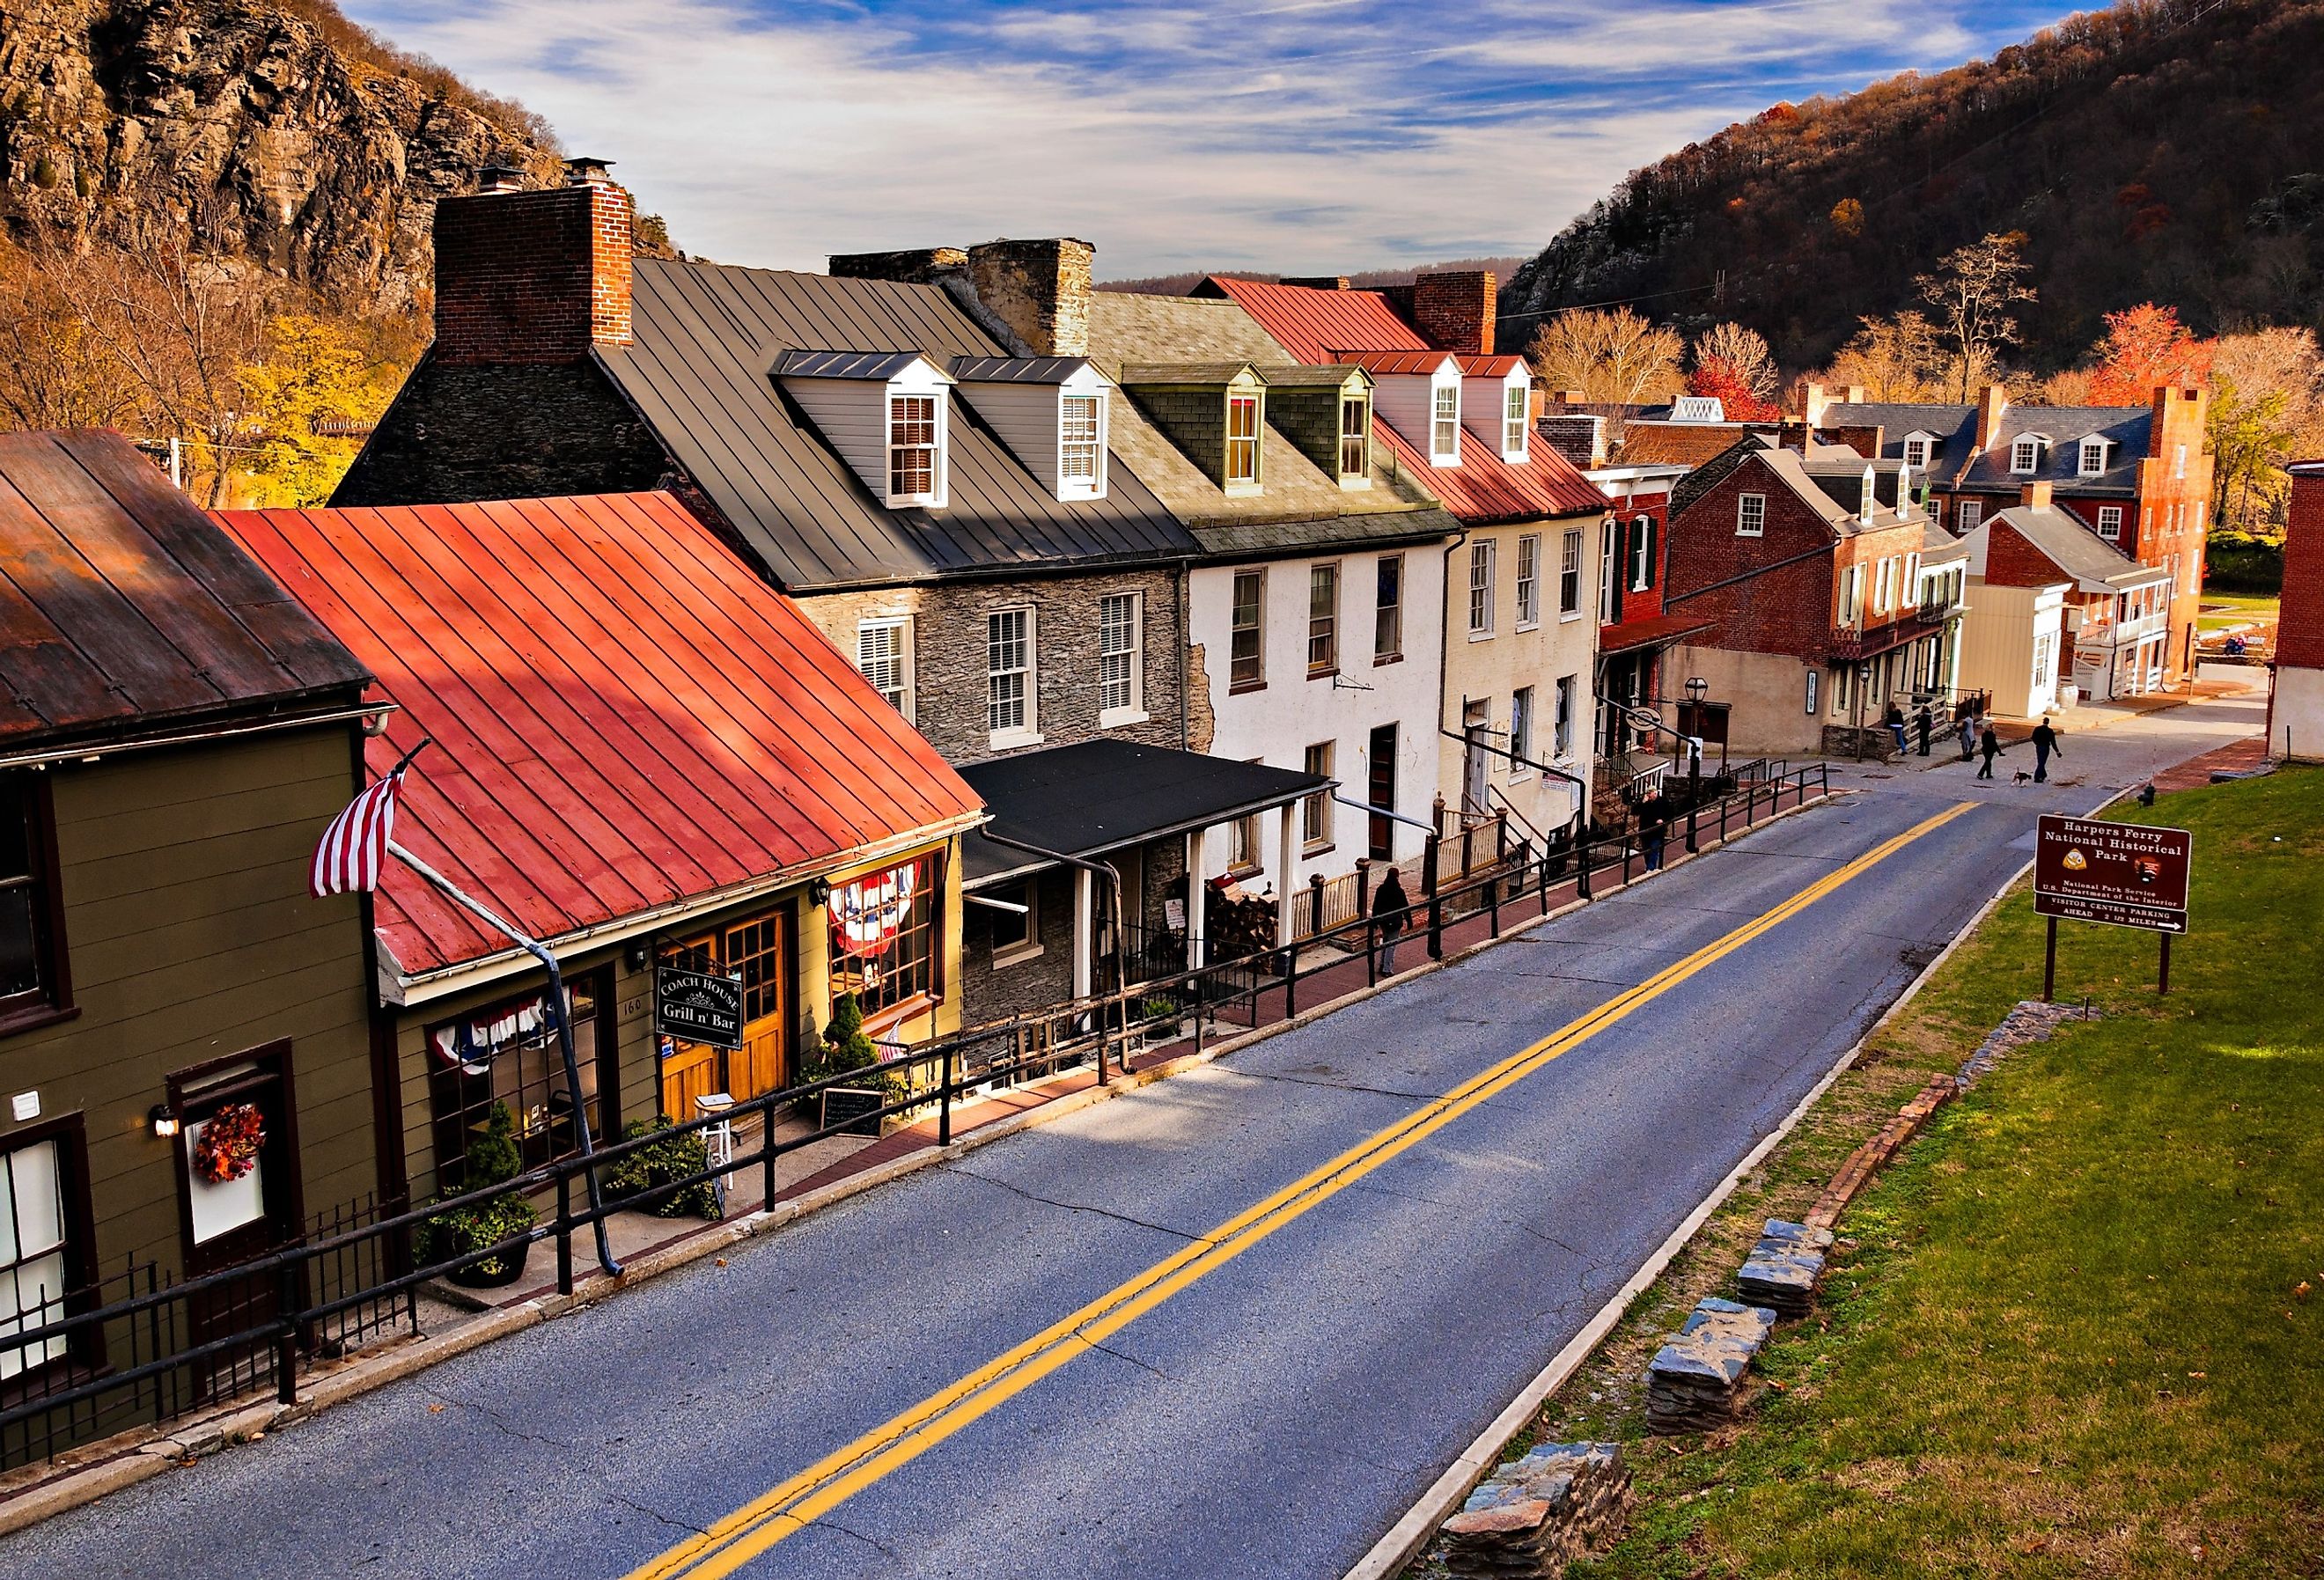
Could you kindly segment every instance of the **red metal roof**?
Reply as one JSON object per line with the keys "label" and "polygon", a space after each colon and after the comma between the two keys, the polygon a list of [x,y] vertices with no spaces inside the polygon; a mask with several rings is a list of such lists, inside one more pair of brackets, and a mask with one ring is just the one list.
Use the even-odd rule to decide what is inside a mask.
{"label": "red metal roof", "polygon": [[[534,937],[548,938],[778,874],[830,870],[861,850],[970,818],[980,799],[787,598],[770,589],[669,494],[648,494],[432,506],[224,513],[217,519],[366,666],[401,710],[365,754],[378,774],[427,735],[436,741],[410,771],[396,839]],[[507,947],[399,864],[392,863],[374,912],[382,941],[406,976],[495,953]]]}
{"label": "red metal roof", "polygon": [[1458,359],[1448,353],[1434,351],[1336,349],[1329,353],[1325,360],[1334,363],[1358,365],[1375,374],[1432,375],[1451,360],[1458,367]]}
{"label": "red metal roof", "polygon": [[1682,615],[1662,614],[1600,626],[1600,654],[1624,651],[1644,647],[1669,643],[1711,628],[1711,621]]}
{"label": "red metal roof", "polygon": [[[1401,467],[1416,472],[1452,514],[1466,522],[1485,523],[1602,512],[1609,503],[1580,470],[1546,443],[1529,443],[1527,461],[1511,464],[1463,428],[1459,467],[1441,469],[1430,465],[1424,451],[1383,420],[1375,424]],[[1304,363],[1330,364],[1385,352],[1432,352],[1427,341],[1375,291],[1328,290],[1211,277],[1204,287],[1232,300],[1252,316],[1271,337]],[[1478,357],[1477,363],[1499,363],[1503,359]],[[1414,372],[1433,370],[1433,360]],[[1385,370],[1366,366],[1379,377]]]}
{"label": "red metal roof", "polygon": [[1520,364],[1523,359],[1514,355],[1459,354],[1460,366],[1464,376],[1504,378]]}

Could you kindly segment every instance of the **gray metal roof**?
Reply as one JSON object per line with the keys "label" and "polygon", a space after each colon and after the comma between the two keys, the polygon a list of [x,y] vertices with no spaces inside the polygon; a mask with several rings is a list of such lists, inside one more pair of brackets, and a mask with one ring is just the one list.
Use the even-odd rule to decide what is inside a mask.
{"label": "gray metal roof", "polygon": [[1985,520],[1971,536],[1989,534],[1996,523],[2007,523],[2086,592],[2106,592],[2170,577],[2167,568],[2139,564],[2096,535],[2088,525],[2070,513],[2054,508],[2039,509],[2022,505],[2010,508]]}
{"label": "gray metal roof", "polygon": [[670,453],[780,586],[805,590],[998,572],[1151,562],[1193,555],[1199,546],[1116,451],[1106,499],[1061,503],[1013,457],[964,402],[956,407],[949,435],[950,503],[944,509],[888,509],[821,439],[770,373],[786,351],[914,347],[941,368],[955,356],[1000,356],[999,346],[939,287],[642,258],[635,263],[632,345],[598,347],[595,357]]}
{"label": "gray metal roof", "polygon": [[1125,386],[1166,385],[1223,385],[1249,373],[1264,383],[1268,378],[1250,363],[1185,363],[1126,364],[1120,371],[1118,382]]}
{"label": "gray metal roof", "polygon": [[1059,384],[1067,382],[1090,365],[1087,358],[1075,356],[965,356],[953,358],[950,374],[958,382]]}
{"label": "gray metal roof", "polygon": [[915,350],[877,351],[792,349],[784,352],[776,358],[771,371],[775,376],[845,379],[881,382],[890,381],[922,359],[922,354]]}
{"label": "gray metal roof", "polygon": [[[1928,468],[1938,487],[2015,491],[2029,481],[2050,481],[2060,494],[2127,495],[2135,493],[2139,462],[2147,457],[2153,414],[2149,407],[2069,407],[2006,406],[1993,443],[1984,452],[1976,452],[1978,408],[1957,404],[1836,403],[1826,410],[1824,427],[1881,428],[1881,458],[1902,459],[1904,437],[1914,432],[1934,435],[1940,442]],[[2051,442],[2042,467],[2033,474],[2018,474],[2009,468],[2013,442],[2023,435],[2041,435]],[[2087,477],[2080,474],[2080,443],[2087,436],[2110,440],[2107,470]]]}

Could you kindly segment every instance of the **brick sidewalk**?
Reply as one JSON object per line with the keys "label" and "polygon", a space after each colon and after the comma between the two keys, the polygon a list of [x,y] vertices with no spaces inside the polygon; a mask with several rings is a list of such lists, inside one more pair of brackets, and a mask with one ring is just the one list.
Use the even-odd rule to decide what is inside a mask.
{"label": "brick sidewalk", "polygon": [[2156,774],[2152,781],[2159,794],[2201,787],[2211,784],[2213,772],[2246,773],[2264,766],[2267,762],[2267,743],[2263,737],[2254,736],[2218,747]]}

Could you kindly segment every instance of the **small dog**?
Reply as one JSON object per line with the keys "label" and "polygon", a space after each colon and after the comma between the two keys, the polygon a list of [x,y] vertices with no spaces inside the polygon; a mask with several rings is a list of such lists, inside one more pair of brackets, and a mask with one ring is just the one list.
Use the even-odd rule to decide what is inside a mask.
{"label": "small dog", "polygon": [[2033,775],[2028,772],[2021,770],[2015,772],[2013,777],[2013,784],[2022,785],[2033,782]]}

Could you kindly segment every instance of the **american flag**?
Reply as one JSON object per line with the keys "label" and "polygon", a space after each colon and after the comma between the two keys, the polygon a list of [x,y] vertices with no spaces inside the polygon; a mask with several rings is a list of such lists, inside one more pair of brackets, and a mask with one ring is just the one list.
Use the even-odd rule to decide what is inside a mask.
{"label": "american flag", "polygon": [[365,790],[331,822],[316,848],[310,873],[310,892],[316,897],[354,891],[375,890],[383,866],[404,775],[401,763],[396,770]]}

